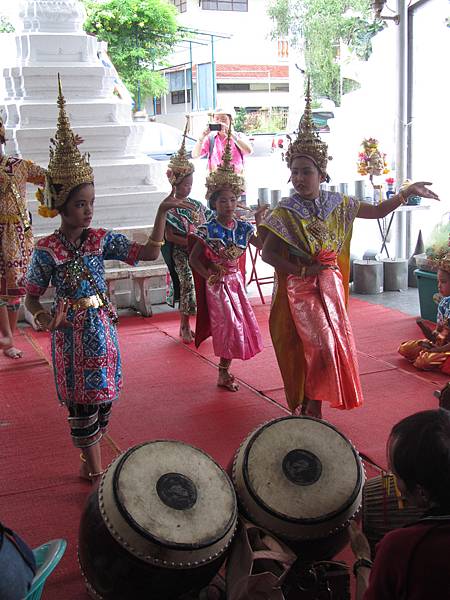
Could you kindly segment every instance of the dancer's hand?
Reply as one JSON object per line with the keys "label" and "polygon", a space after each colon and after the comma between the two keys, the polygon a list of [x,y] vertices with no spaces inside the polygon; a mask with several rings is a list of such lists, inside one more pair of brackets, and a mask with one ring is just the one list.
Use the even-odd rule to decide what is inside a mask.
{"label": "dancer's hand", "polygon": [[258,226],[262,221],[269,208],[269,205],[265,204],[266,205],[259,206],[254,215],[256,224]]}
{"label": "dancer's hand", "polygon": [[74,137],[74,141],[77,146],[78,146],[84,143],[84,138],[77,134],[75,134]]}
{"label": "dancer's hand", "polygon": [[161,202],[158,209],[164,212],[168,212],[170,209],[177,208],[192,208],[192,205],[186,202],[186,198],[177,198],[176,194],[176,190],[175,186],[173,186],[170,194]]}
{"label": "dancer's hand", "polygon": [[439,201],[440,199],[437,194],[425,187],[433,184],[430,182],[419,181],[421,182],[415,182],[411,184],[405,189],[401,190],[401,194],[406,198],[410,196],[418,196],[433,199]]}
{"label": "dancer's hand", "polygon": [[46,327],[46,331],[53,331],[57,329],[63,328],[72,327],[72,323],[67,319],[67,314],[70,306],[68,302],[64,300],[59,300],[53,317]]}
{"label": "dancer's hand", "polygon": [[305,277],[318,275],[321,272],[325,270],[330,269],[337,270],[337,267],[334,265],[326,265],[318,263],[310,266],[306,267]]}
{"label": "dancer's hand", "polygon": [[371,552],[369,543],[366,537],[354,519],[350,523],[348,530],[350,539],[351,548],[354,554],[357,559],[362,558],[370,560],[371,558]]}

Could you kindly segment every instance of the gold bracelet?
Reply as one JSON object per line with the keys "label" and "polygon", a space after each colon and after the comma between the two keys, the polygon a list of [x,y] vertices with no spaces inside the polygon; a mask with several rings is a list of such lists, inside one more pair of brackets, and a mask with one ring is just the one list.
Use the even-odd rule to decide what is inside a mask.
{"label": "gold bracelet", "polygon": [[399,191],[398,193],[398,197],[400,200],[401,205],[406,205],[408,201],[408,197],[405,197],[402,192],[403,191]]}
{"label": "gold bracelet", "polygon": [[153,246],[161,247],[163,246],[165,242],[164,240],[158,241],[155,240],[150,236],[147,243]]}

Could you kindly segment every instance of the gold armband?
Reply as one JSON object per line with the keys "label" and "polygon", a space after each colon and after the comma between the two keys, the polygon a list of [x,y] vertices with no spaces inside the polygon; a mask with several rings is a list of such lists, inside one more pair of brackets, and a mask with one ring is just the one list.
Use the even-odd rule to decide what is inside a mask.
{"label": "gold armband", "polygon": [[306,276],[307,267],[306,266],[302,266],[300,270],[300,275],[299,273],[300,278],[304,279]]}
{"label": "gold armband", "polygon": [[148,244],[150,244],[152,246],[162,247],[163,246],[165,242],[164,240],[158,241],[154,240],[151,236],[148,239]]}

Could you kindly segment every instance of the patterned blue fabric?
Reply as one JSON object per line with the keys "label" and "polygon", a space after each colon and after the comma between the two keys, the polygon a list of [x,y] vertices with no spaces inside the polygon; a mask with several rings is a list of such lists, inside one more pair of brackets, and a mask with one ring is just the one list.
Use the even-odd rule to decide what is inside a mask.
{"label": "patterned blue fabric", "polygon": [[242,249],[246,249],[251,238],[255,231],[254,227],[250,222],[233,219],[234,226],[231,228],[224,227],[216,218],[212,218],[207,223],[198,227],[197,232],[198,237],[213,244],[218,244],[224,247],[234,245]]}
{"label": "patterned blue fabric", "polygon": [[437,315],[437,325],[445,325],[450,327],[450,296],[446,296],[441,299],[438,306]]}
{"label": "patterned blue fabric", "polygon": [[[116,328],[105,310],[91,307],[77,312],[70,308],[67,317],[73,326],[52,332],[52,355],[55,379],[58,396],[61,403],[70,404],[97,404],[116,400],[122,383],[121,363]],[[57,235],[55,233],[37,244],[28,271],[26,281],[27,293],[34,295],[42,295],[50,283],[56,288],[56,301],[63,298],[78,299],[95,295],[97,292],[94,286],[82,277],[77,281],[67,276],[73,263],[73,254],[67,250]],[[90,230],[87,238],[79,250],[84,264],[87,265],[99,289],[104,292],[106,288],[104,273],[104,261],[108,259],[120,260],[132,265],[137,264],[139,246],[120,234],[103,230]]]}

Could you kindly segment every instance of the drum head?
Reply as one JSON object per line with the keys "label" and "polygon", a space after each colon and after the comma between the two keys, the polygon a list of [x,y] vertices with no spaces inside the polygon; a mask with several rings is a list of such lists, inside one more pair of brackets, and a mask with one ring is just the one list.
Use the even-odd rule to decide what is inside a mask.
{"label": "drum head", "polygon": [[234,525],[236,517],[236,501],[233,487],[226,473],[204,452],[186,444],[176,441],[155,441],[132,448],[120,459],[114,474],[113,489],[118,509],[128,524],[142,536],[170,548],[204,548],[222,539]]}
{"label": "drum head", "polygon": [[256,431],[248,442],[244,458],[243,473],[248,490],[258,504],[264,506],[266,511],[285,520],[304,524],[324,521],[340,513],[353,504],[361,490],[363,475],[362,466],[358,455],[349,441],[331,425],[315,419],[304,417],[288,417],[272,421]]}

